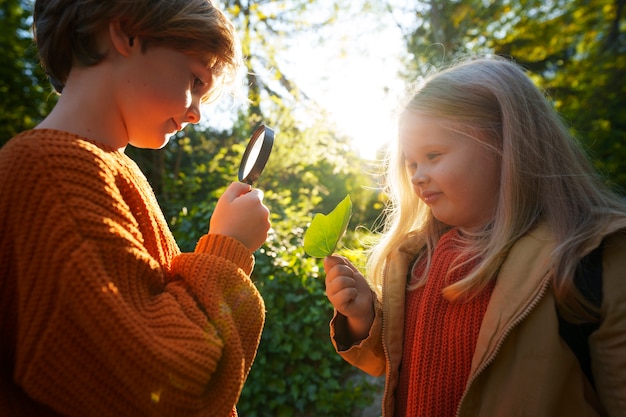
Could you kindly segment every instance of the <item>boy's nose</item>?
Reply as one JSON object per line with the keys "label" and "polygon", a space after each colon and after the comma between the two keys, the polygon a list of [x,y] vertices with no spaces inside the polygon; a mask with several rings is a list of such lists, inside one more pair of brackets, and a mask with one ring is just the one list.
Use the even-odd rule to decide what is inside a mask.
{"label": "boy's nose", "polygon": [[187,114],[187,119],[189,123],[196,124],[200,122],[201,120],[201,112],[198,105],[194,103],[193,102],[189,108],[188,107]]}

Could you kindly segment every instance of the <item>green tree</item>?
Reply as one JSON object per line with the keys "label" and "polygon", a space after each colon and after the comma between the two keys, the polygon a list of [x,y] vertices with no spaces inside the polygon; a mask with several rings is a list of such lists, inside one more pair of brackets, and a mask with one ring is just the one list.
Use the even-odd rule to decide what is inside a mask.
{"label": "green tree", "polygon": [[[173,138],[168,146],[160,150],[141,150],[128,147],[126,152],[141,166],[154,189],[181,249],[192,251],[198,238],[206,232],[216,201],[228,184],[236,179],[237,168],[246,140],[261,121],[277,130],[275,147],[268,166],[256,185],[265,191],[265,202],[271,210],[273,230],[267,244],[257,252],[253,278],[266,301],[267,321],[256,361],[242,395],[239,407],[242,415],[336,416],[350,414],[354,408],[369,402],[370,385],[353,379],[358,372],[336,355],[328,338],[328,322],[332,315],[332,308],[324,294],[320,260],[307,257],[302,250],[303,233],[316,212],[327,212],[348,193],[352,196],[355,208],[351,231],[361,225],[369,226],[376,213],[377,196],[357,154],[350,146],[348,138],[337,134],[323,112],[280,71],[278,55],[289,33],[318,26],[332,20],[333,7],[321,13],[315,9],[317,2],[301,0],[286,4],[277,1],[241,2],[233,1],[225,3],[243,33],[250,101],[232,116],[215,108],[212,117],[227,121],[216,126],[206,124],[190,127]],[[22,89],[28,87],[39,94],[33,94],[32,103],[37,112],[20,108],[14,116],[30,115],[31,127],[46,114],[54,100],[46,101],[52,90],[35,59],[33,43],[27,30],[32,5],[26,8],[18,1],[10,0],[13,15],[5,11],[4,2],[2,19],[11,29],[2,33],[3,48],[17,48],[15,53],[5,56],[14,75],[3,78],[9,100],[23,98]],[[346,244],[358,254],[348,253],[354,258],[358,257],[360,234],[355,232],[345,237]],[[28,58],[25,47],[34,53]],[[310,20],[303,13],[312,11]]]}
{"label": "green tree", "polygon": [[51,86],[46,80],[45,74],[38,63],[37,55],[30,30],[31,4],[20,0],[0,0],[0,52],[0,114],[0,146],[18,133],[35,126],[50,110],[56,101],[56,97]]}
{"label": "green tree", "polygon": [[498,26],[506,23],[508,18],[507,7],[502,3],[507,0],[495,0],[487,2],[480,0],[450,1],[443,0],[431,0],[423,2],[407,3],[400,7],[391,2],[387,2],[387,11],[393,15],[398,26],[404,35],[407,51],[404,68],[399,73],[410,82],[459,57],[471,53],[490,52],[487,42],[499,30],[504,30]]}
{"label": "green tree", "polygon": [[[409,12],[414,18],[409,22],[398,20],[406,35],[408,55],[404,76],[411,81],[427,73],[431,69],[450,62],[461,56],[476,53],[494,53],[512,58],[526,68],[539,86],[551,96],[554,106],[572,127],[573,132],[588,149],[597,168],[622,189],[626,189],[626,171],[623,164],[626,159],[626,85],[623,81],[626,77],[626,18],[624,14],[625,0],[499,0],[485,2],[477,0],[455,1],[432,0],[426,3],[419,3]],[[398,17],[400,11],[389,8]]]}
{"label": "green tree", "polygon": [[623,164],[626,159],[626,50],[626,0],[576,0],[545,2],[526,0],[516,5],[519,18],[511,25],[510,32],[492,40],[491,46],[497,54],[510,55],[537,75],[538,84],[545,88],[552,97],[556,108],[573,128],[573,132],[585,145],[593,156],[596,167],[621,189],[626,191],[626,171]]}
{"label": "green tree", "polygon": [[[262,122],[275,129],[276,135],[273,152],[266,168],[256,185],[265,192],[264,202],[271,209],[273,230],[267,243],[257,252],[253,278],[265,300],[267,320],[255,362],[241,397],[238,407],[242,415],[255,416],[271,415],[300,416],[317,415],[342,416],[370,402],[372,386],[364,382],[355,382],[354,375],[360,373],[337,356],[329,340],[328,323],[332,315],[332,307],[325,297],[320,260],[307,257],[302,248],[303,234],[315,212],[327,212],[348,193],[352,196],[355,208],[351,230],[370,225],[376,215],[377,196],[356,152],[350,148],[349,139],[338,135],[324,113],[280,71],[278,56],[289,25],[295,31],[308,26],[299,13],[315,4],[310,1],[295,2],[289,9],[277,2],[268,1],[244,4],[236,2],[228,6],[242,32],[243,46],[246,57],[249,103],[240,109],[231,127],[221,130],[201,125],[181,133],[161,151],[130,151],[135,158],[146,163],[146,171],[156,189],[177,240],[184,250],[192,250],[199,236],[206,231],[216,201],[230,181],[235,180],[239,160],[244,150],[245,142],[257,125]],[[358,232],[353,232],[344,239],[358,257],[360,245]],[[212,117],[228,116],[215,112]]]}
{"label": "green tree", "polygon": [[[354,162],[358,156],[347,147],[347,138],[338,137],[322,117],[309,128],[298,127],[287,108],[280,114],[271,115],[267,124],[277,127],[274,150],[257,186],[265,191],[265,202],[271,210],[273,230],[267,243],[256,254],[256,262],[253,278],[265,301],[267,313],[266,323],[256,360],[238,406],[242,415],[256,416],[271,415],[300,416],[316,415],[341,416],[369,402],[371,386],[365,383],[356,383],[352,377],[358,372],[336,355],[328,338],[328,322],[332,316],[332,307],[325,297],[320,261],[306,256],[303,250],[303,235],[315,212],[327,212],[347,193],[357,197],[352,231],[367,218],[368,206],[377,200],[375,193],[367,189],[371,181]],[[230,181],[234,180],[244,145],[232,139],[241,136],[236,129],[227,135],[213,137],[211,132],[191,130],[170,144],[168,152],[152,151],[163,154],[166,175],[160,181],[163,188],[159,194],[177,240],[184,250],[192,250],[199,236],[206,231],[216,201]],[[346,241],[357,245],[358,241],[354,235],[346,237]]]}
{"label": "green tree", "polygon": [[298,103],[303,94],[295,83],[285,74],[277,56],[290,44],[290,40],[297,34],[306,31],[312,31],[333,21],[339,5],[336,0],[327,0],[324,8],[319,7],[321,0],[292,0],[288,2],[276,0],[226,0],[224,4],[225,9],[230,13],[236,26],[240,28],[244,55],[246,56],[247,82],[250,104],[247,116],[261,115],[279,101],[288,101],[284,104],[289,108]]}

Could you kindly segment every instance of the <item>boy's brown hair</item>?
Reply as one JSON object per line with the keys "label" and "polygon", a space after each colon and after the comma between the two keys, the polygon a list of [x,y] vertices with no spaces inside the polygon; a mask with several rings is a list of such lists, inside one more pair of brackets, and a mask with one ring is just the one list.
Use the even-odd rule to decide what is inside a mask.
{"label": "boy's brown hair", "polygon": [[141,39],[143,48],[154,46],[164,46],[201,59],[211,71],[216,84],[224,84],[234,79],[242,61],[239,41],[232,22],[209,0],[35,0],[33,30],[41,62],[57,92],[61,94],[72,66],[90,66],[98,64],[106,54],[99,45],[98,39],[112,21],[119,20],[122,29],[129,37]]}

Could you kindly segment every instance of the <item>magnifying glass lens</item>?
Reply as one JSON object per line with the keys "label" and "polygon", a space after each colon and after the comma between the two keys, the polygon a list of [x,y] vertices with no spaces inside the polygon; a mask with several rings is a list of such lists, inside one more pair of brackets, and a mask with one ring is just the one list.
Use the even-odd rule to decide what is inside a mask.
{"label": "magnifying glass lens", "polygon": [[257,180],[264,168],[268,160],[273,146],[274,136],[273,130],[261,124],[254,132],[249,142],[243,155],[238,174],[239,181],[252,185]]}
{"label": "magnifying glass lens", "polygon": [[265,136],[265,132],[264,132],[258,136],[252,145],[252,147],[245,161],[243,161],[243,170],[242,174],[244,178],[248,177],[253,169],[258,159],[263,145],[263,141]]}

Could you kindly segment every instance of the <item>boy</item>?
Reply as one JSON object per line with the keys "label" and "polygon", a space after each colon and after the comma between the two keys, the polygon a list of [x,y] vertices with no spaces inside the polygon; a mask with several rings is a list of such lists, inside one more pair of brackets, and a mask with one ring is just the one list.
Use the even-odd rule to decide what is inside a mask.
{"label": "boy", "polygon": [[16,136],[0,150],[0,281],[0,415],[53,416],[236,415],[235,406],[257,350],[264,321],[264,304],[250,277],[254,262],[253,252],[265,242],[269,228],[269,212],[262,202],[262,193],[243,183],[232,183],[218,202],[207,234],[201,237],[194,253],[180,253],[152,191],[141,171],[123,152],[126,146],[160,149],[174,133],[200,120],[200,103],[216,97],[241,65],[240,49],[232,23],[209,0],[110,0],[39,0],[35,2],[33,27],[41,61],[60,97],[51,114],[34,129]]}

